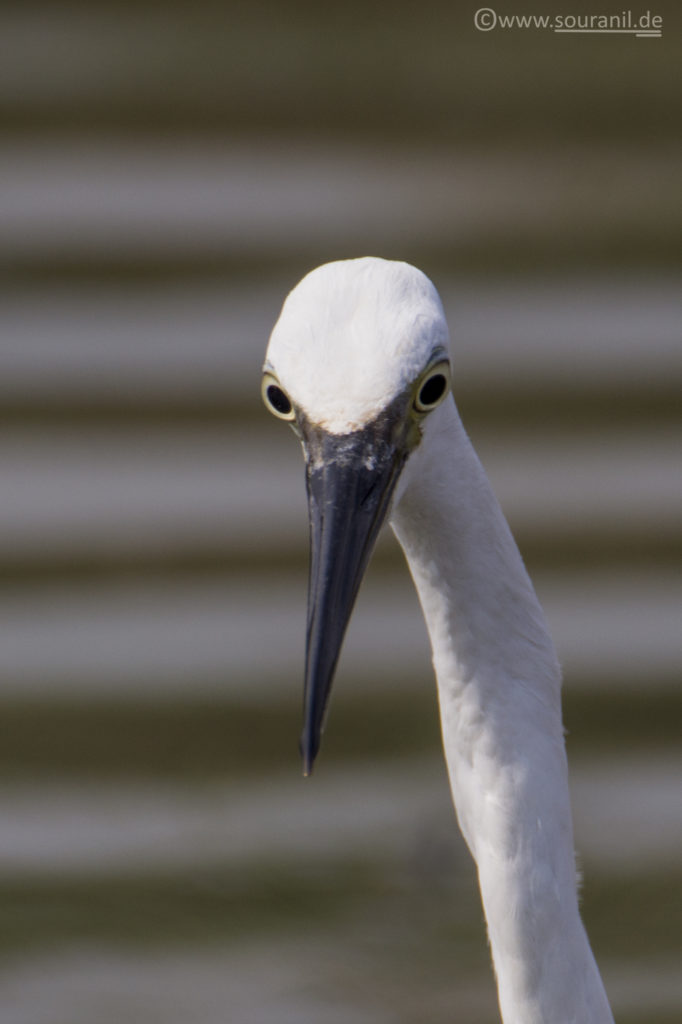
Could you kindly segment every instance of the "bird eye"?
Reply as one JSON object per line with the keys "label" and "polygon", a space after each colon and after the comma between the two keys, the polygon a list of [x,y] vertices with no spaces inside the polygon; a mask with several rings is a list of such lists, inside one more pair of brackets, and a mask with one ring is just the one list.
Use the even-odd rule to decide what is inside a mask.
{"label": "bird eye", "polygon": [[290,399],[278,382],[271,374],[265,373],[263,377],[262,386],[261,390],[264,403],[271,412],[277,417],[286,421],[292,421],[295,415],[293,405]]}
{"label": "bird eye", "polygon": [[442,361],[428,371],[419,386],[414,403],[417,412],[428,412],[437,406],[445,396],[448,390],[450,381],[450,369],[448,361]]}

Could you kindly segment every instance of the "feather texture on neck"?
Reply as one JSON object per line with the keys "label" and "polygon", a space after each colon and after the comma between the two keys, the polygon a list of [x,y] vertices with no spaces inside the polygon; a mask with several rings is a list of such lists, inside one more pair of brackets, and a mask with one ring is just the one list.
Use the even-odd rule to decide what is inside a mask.
{"label": "feather texture on neck", "polygon": [[561,712],[559,667],[543,614],[515,542],[478,459],[465,433],[451,399],[431,419],[428,435],[410,462],[392,514],[392,526],[406,554],[429,630],[438,687],[444,745],[457,819],[477,866],[504,1024],[606,1024],[613,1020],[579,913],[571,815]]}

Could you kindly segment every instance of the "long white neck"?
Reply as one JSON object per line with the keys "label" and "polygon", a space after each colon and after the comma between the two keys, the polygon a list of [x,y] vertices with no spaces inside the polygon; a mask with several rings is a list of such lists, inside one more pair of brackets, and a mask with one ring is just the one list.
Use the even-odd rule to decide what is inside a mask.
{"label": "long white neck", "polygon": [[613,1021],[601,979],[579,915],[571,817],[561,711],[559,667],[544,617],[511,533],[451,400],[435,416],[431,433],[410,460],[407,486],[393,510],[392,524],[408,560],[428,626],[438,684],[444,747],[459,825],[476,862],[504,1024],[605,1024]]}

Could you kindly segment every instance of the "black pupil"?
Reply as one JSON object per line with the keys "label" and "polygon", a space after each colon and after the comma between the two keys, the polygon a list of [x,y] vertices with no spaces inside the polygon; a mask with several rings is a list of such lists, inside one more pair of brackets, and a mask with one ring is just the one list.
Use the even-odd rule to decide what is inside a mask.
{"label": "black pupil", "polygon": [[422,387],[419,394],[419,401],[424,406],[428,406],[434,404],[441,398],[445,391],[447,384],[445,376],[441,374],[435,374],[427,380]]}
{"label": "black pupil", "polygon": [[282,415],[286,415],[291,412],[292,408],[291,402],[283,391],[277,385],[272,384],[267,387],[267,396],[270,403],[275,410]]}

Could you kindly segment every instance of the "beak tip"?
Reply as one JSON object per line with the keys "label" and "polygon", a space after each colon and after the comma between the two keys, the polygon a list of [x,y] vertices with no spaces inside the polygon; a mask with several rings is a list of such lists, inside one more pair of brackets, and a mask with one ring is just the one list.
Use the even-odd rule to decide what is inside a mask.
{"label": "beak tip", "polygon": [[303,761],[303,775],[305,778],[312,776],[314,763],[319,747],[319,741],[314,741],[312,737],[303,735],[300,745],[301,754]]}

